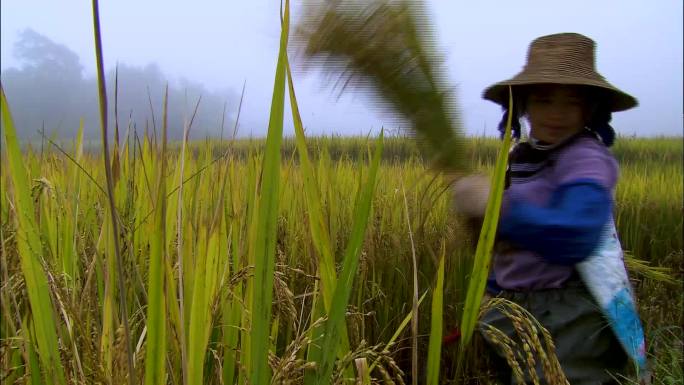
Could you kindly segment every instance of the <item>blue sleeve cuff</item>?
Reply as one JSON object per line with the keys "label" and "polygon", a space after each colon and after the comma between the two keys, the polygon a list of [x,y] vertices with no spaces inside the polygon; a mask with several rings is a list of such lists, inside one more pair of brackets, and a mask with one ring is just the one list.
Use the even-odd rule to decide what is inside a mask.
{"label": "blue sleeve cuff", "polygon": [[564,265],[571,265],[582,261],[597,247],[604,225],[609,219],[612,208],[611,194],[597,181],[590,179],[578,179],[561,185],[553,192],[548,206],[542,207],[517,199],[512,200],[503,214],[499,226],[499,237],[510,241],[520,247],[538,253],[549,262]]}

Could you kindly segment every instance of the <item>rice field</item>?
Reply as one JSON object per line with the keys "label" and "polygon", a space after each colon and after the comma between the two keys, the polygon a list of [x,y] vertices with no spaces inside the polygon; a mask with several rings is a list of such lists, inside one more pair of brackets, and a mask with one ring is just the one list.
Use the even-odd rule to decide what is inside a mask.
{"label": "rice field", "polygon": [[[473,329],[480,305],[499,306],[500,302],[482,299],[484,259],[492,254],[473,227],[452,213],[448,179],[434,171],[410,137],[304,137],[287,56],[288,7],[286,2],[267,138],[168,142],[166,103],[153,131],[139,132],[134,126],[109,128],[102,118],[102,146],[85,151],[82,126],[76,139],[44,140],[40,148],[18,141],[11,115],[11,103],[2,92],[2,166],[0,210],[0,300],[0,381],[23,384],[444,384],[493,384],[492,365],[483,353],[484,346]],[[651,363],[657,384],[682,383],[682,244],[683,148],[681,138],[619,138],[614,152],[622,167],[614,212],[646,330]],[[469,169],[495,175],[500,186],[507,146],[492,138],[465,138],[459,154]],[[527,359],[543,359],[553,383],[564,383],[548,341],[530,333]],[[97,10],[94,2],[101,115],[108,116]],[[296,137],[282,138],[286,86],[289,90]],[[483,229],[494,229],[499,208],[492,202]],[[513,309],[509,312],[530,330],[540,330],[523,312]],[[459,343],[444,344],[443,339],[456,326],[462,327]]]}
{"label": "rice field", "polygon": [[[47,143],[43,153],[28,147],[21,155],[26,184],[21,186],[4,150],[2,186],[2,377],[6,383],[126,383],[127,351],[123,328],[128,322],[135,378],[141,382],[151,361],[159,360],[162,383],[188,383],[235,384],[251,383],[249,351],[253,336],[254,297],[265,286],[256,284],[259,189],[262,184],[265,141],[207,141],[167,147],[142,134],[130,133],[113,155],[114,192],[124,291],[117,286],[118,272],[100,153],[84,153],[78,141],[59,147]],[[318,194],[318,219],[312,214],[303,167],[293,139],[284,139],[275,217],[272,312],[266,327],[269,383],[306,383],[307,374],[314,373],[311,356],[317,348],[325,349],[314,330],[324,324],[324,313],[335,299],[327,285],[347,285],[348,294],[339,341],[332,350],[332,383],[353,383],[365,373],[371,383],[411,382],[411,330],[402,323],[412,311],[414,251],[419,295],[427,293],[419,308],[417,338],[419,383],[425,380],[430,332],[434,325],[430,303],[434,302],[440,261],[443,255],[442,335],[459,323],[474,249],[472,232],[450,211],[449,194],[423,162],[410,138],[385,138],[382,160],[376,157],[377,171],[365,232],[358,235],[358,202],[374,166],[372,158],[378,138],[312,138],[307,145],[313,181]],[[676,383],[681,380],[682,174],[680,139],[622,139],[614,150],[622,165],[615,212],[624,249],[651,267],[630,266],[660,383]],[[488,364],[478,359],[476,340],[461,372],[456,376],[457,345],[442,346],[439,383],[487,383]],[[474,169],[490,170],[499,141],[474,137],[468,141],[467,156]],[[345,279],[345,256],[354,237],[362,237],[355,269]],[[52,361],[46,364],[38,328],[52,329]],[[41,313],[34,308],[31,290],[42,291]],[[312,221],[318,221],[325,233],[312,231]],[[122,296],[126,298],[125,321],[120,310]],[[159,333],[154,346],[150,346],[153,333]]]}

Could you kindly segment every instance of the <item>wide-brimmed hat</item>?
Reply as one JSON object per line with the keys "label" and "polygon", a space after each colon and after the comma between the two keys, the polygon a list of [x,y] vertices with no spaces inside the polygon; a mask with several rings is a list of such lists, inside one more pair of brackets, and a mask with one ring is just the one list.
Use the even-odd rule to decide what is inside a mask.
{"label": "wide-brimmed hat", "polygon": [[590,86],[602,89],[609,100],[608,106],[611,112],[623,111],[637,106],[638,102],[634,97],[622,91],[608,82],[595,69],[595,41],[583,35],[575,33],[560,33],[537,38],[530,45],[528,52],[526,65],[520,73],[508,80],[497,83],[485,89],[482,97],[506,107],[508,103],[508,86],[519,86],[537,84],[553,84]]}

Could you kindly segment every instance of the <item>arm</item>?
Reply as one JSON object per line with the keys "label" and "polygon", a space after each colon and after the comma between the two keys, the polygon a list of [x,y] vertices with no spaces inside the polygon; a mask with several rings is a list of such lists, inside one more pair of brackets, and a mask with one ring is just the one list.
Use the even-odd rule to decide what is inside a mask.
{"label": "arm", "polygon": [[499,227],[499,237],[526,249],[536,252],[551,263],[570,265],[579,262],[588,257],[598,244],[605,223],[609,220],[612,207],[611,193],[617,181],[618,170],[617,164],[611,154],[598,142],[587,139],[559,154],[554,170],[557,186],[547,204],[543,206],[534,205],[511,194],[505,200]]}
{"label": "arm", "polygon": [[612,207],[610,193],[597,181],[590,179],[579,179],[559,186],[553,195],[549,206],[541,207],[522,201],[511,201],[509,208],[500,221],[499,236],[503,239],[507,239],[519,246],[537,253],[551,263],[570,265],[583,261],[598,245],[603,227],[609,218]]}

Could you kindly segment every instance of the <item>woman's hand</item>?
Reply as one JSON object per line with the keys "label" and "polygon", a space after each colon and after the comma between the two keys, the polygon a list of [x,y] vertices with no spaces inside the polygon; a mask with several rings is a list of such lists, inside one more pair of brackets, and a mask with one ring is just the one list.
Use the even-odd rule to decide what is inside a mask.
{"label": "woman's hand", "polygon": [[487,205],[490,188],[490,179],[487,175],[479,174],[474,174],[458,179],[452,186],[452,198],[454,210],[460,214],[464,215],[471,218],[480,218],[484,217]]}

